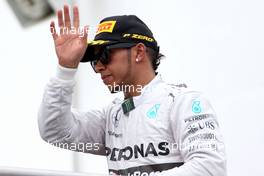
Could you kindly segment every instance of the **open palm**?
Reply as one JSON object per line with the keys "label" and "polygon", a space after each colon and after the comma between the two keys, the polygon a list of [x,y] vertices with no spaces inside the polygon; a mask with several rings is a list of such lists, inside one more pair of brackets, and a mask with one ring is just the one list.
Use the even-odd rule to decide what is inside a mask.
{"label": "open palm", "polygon": [[51,22],[50,27],[52,35],[54,40],[56,52],[59,62],[60,65],[65,67],[72,68],[77,68],[80,61],[84,54],[87,47],[87,39],[88,27],[86,26],[82,29],[79,28],[79,14],[78,7],[75,6],[73,9],[73,25],[72,27],[69,12],[69,8],[66,4],[63,11],[61,10],[57,11],[58,20],[59,32],[58,34],[56,30],[54,21]]}

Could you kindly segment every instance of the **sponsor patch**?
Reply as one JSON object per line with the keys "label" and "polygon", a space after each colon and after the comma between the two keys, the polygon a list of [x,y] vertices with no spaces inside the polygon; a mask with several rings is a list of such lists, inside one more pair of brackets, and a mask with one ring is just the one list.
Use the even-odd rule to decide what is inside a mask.
{"label": "sponsor patch", "polygon": [[131,38],[140,40],[144,40],[150,42],[154,42],[154,39],[150,37],[144,35],[136,34],[124,34],[123,37],[126,38]]}
{"label": "sponsor patch", "polygon": [[122,104],[123,113],[126,114],[135,109],[135,107],[134,103],[133,98],[129,98],[125,100]]}
{"label": "sponsor patch", "polygon": [[147,115],[148,117],[152,119],[155,118],[156,118],[158,110],[159,110],[160,106],[160,104],[155,104],[152,108],[148,110]]}
{"label": "sponsor patch", "polygon": [[191,143],[198,140],[204,140],[202,141],[207,140],[217,140],[216,135],[213,133],[201,133],[203,134],[198,134],[194,136],[188,138],[189,142],[190,143]]}
{"label": "sponsor patch", "polygon": [[119,108],[116,113],[114,117],[113,118],[114,127],[117,128],[118,127],[121,116],[119,113],[121,110],[121,108]]}
{"label": "sponsor patch", "polygon": [[193,101],[192,108],[192,112],[197,113],[195,114],[201,113],[202,109],[200,105],[200,101]]}
{"label": "sponsor patch", "polygon": [[105,43],[106,43],[110,42],[106,40],[94,40],[96,41],[92,41],[87,44],[90,45],[101,45]]}
{"label": "sponsor patch", "polygon": [[100,23],[98,27],[98,29],[96,33],[96,35],[101,33],[103,32],[107,32],[112,33],[113,30],[116,23],[116,21],[103,21],[105,22]]}
{"label": "sponsor patch", "polygon": [[188,126],[188,134],[193,134],[197,132],[199,130],[208,129],[215,130],[216,126],[215,122],[213,120],[209,120],[204,122],[203,121],[195,123],[192,124]]}
{"label": "sponsor patch", "polygon": [[140,157],[144,158],[148,157],[161,156],[166,156],[170,154],[170,150],[168,147],[168,143],[166,142],[160,142],[159,144],[155,145],[153,143],[143,144],[131,146],[127,146],[123,148],[112,148],[106,147],[106,154],[110,161],[127,161],[132,159],[136,159]]}
{"label": "sponsor patch", "polygon": [[200,150],[206,150],[217,151],[218,149],[218,147],[216,143],[200,143],[202,144],[193,145],[189,146],[188,152],[194,152]]}
{"label": "sponsor patch", "polygon": [[196,115],[189,117],[185,119],[184,120],[185,123],[189,122],[187,123],[191,122],[200,121],[206,119],[210,117],[213,117],[213,115],[209,114],[199,114],[201,115]]}
{"label": "sponsor patch", "polygon": [[123,137],[123,134],[121,133],[117,133],[113,131],[108,130],[110,131],[108,131],[109,136],[113,136],[117,138],[119,137]]}

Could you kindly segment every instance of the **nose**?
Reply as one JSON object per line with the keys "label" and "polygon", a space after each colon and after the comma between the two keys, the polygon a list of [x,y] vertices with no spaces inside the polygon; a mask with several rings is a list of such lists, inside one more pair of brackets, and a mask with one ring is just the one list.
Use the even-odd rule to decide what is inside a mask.
{"label": "nose", "polygon": [[103,64],[102,63],[100,60],[96,63],[95,68],[95,72],[98,73],[104,71],[106,68],[107,67]]}

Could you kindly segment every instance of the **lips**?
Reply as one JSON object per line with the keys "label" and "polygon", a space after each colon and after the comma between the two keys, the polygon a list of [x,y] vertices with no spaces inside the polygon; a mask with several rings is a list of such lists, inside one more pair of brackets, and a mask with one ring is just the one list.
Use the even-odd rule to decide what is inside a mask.
{"label": "lips", "polygon": [[111,75],[103,75],[102,74],[101,79],[104,79],[108,77],[109,76]]}
{"label": "lips", "polygon": [[106,83],[110,81],[109,80],[111,76],[112,75],[102,75],[101,78],[105,84]]}

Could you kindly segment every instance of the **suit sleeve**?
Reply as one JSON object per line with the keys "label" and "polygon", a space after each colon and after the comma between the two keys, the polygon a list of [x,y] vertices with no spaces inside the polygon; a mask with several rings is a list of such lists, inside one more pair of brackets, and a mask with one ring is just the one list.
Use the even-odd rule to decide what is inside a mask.
{"label": "suit sleeve", "polygon": [[38,124],[41,137],[47,142],[58,147],[81,152],[97,154],[101,155],[105,155],[104,147],[105,145],[105,110],[91,110],[87,112],[76,112],[72,111],[71,107],[72,103],[72,96],[73,90],[75,83],[73,78],[77,69],[70,69],[59,66],[56,77],[52,78],[45,88],[43,99],[40,106],[38,116]]}
{"label": "suit sleeve", "polygon": [[214,111],[208,100],[200,93],[196,92],[190,92],[179,95],[173,108],[171,117],[173,133],[175,141],[179,144],[179,151],[183,160],[184,164],[180,167],[171,169],[164,172],[160,175],[173,176],[226,176],[226,160],[225,149],[222,135],[221,135],[218,122]]}

